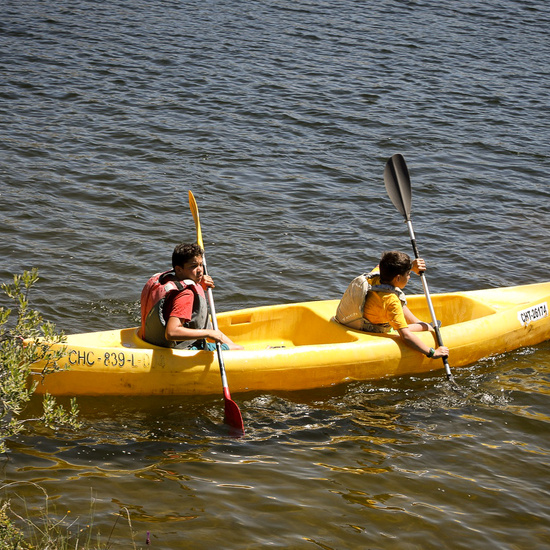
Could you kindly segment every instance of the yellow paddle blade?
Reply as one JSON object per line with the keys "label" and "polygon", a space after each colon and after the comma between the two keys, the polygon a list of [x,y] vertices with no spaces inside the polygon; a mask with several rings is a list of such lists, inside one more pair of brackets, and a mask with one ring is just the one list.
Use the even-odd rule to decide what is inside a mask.
{"label": "yellow paddle blade", "polygon": [[192,191],[189,190],[189,203],[191,212],[195,223],[197,236],[197,243],[200,247],[204,249],[200,224],[200,221],[198,207]]}

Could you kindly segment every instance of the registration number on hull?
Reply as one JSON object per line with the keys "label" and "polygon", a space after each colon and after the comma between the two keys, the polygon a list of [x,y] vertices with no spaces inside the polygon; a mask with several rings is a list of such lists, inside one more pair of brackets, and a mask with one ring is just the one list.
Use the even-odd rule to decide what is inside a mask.
{"label": "registration number on hull", "polygon": [[546,302],[544,302],[518,312],[518,319],[523,326],[527,325],[531,322],[539,320],[543,318],[548,317],[548,306]]}
{"label": "registration number on hull", "polygon": [[117,352],[112,352],[98,353],[88,350],[67,349],[67,360],[70,366],[80,365],[92,367],[98,365],[102,365],[106,367],[136,367],[147,368],[151,365],[149,356],[145,354],[135,355],[133,353]]}

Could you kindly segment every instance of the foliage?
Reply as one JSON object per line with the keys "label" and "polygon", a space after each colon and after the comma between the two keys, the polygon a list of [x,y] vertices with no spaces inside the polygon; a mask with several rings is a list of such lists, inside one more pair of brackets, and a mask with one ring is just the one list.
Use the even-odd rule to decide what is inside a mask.
{"label": "foliage", "polygon": [[32,364],[40,363],[43,367],[40,375],[45,376],[60,369],[59,360],[65,355],[65,348],[61,345],[65,339],[63,333],[57,333],[54,325],[50,322],[44,321],[39,311],[29,308],[29,292],[38,279],[38,271],[33,269],[20,275],[15,275],[11,284],[2,283],[1,288],[4,295],[15,304],[13,309],[0,307],[0,431],[2,435],[0,441],[0,453],[6,452],[5,440],[23,431],[27,422],[38,421],[52,428],[62,425],[75,427],[79,425],[77,418],[78,408],[75,399],[71,400],[71,407],[68,411],[56,403],[55,399],[50,394],[43,397],[43,413],[37,418],[23,418],[22,414],[36,389],[38,382],[29,383]]}
{"label": "foliage", "polygon": [[[116,526],[122,519],[121,528],[128,528],[130,541],[125,544],[124,548],[138,550],[129,511],[125,506],[117,514],[110,532],[105,542],[101,542],[102,536],[98,529],[94,536],[94,505],[95,501],[92,497],[89,518],[71,517],[71,511],[58,512],[56,505],[52,504],[45,490],[38,484],[31,482],[29,483],[43,493],[45,502],[38,517],[27,517],[23,517],[12,509],[9,501],[4,502],[0,507],[0,549],[5,550],[112,550],[114,543],[111,539]],[[23,527],[18,529],[9,517],[15,517]],[[13,482],[2,487],[2,489],[11,488],[21,483]],[[149,546],[150,542],[148,531],[145,545]]]}
{"label": "foliage", "polygon": [[24,550],[30,547],[24,542],[24,534],[17,528],[13,524],[8,516],[9,506],[9,502],[4,502],[0,507],[0,543],[2,548],[6,550]]}
{"label": "foliage", "polygon": [[[5,441],[24,430],[27,422],[39,422],[48,427],[53,428],[63,425],[75,428],[79,426],[77,401],[71,400],[70,410],[63,409],[51,395],[44,395],[42,402],[42,413],[36,418],[24,418],[23,413],[37,387],[38,381],[30,382],[31,369],[40,363],[42,378],[60,370],[59,362],[66,353],[64,345],[65,335],[57,332],[53,324],[44,320],[39,312],[29,307],[29,294],[32,287],[38,280],[38,271],[34,269],[13,277],[13,283],[0,285],[2,293],[14,304],[12,309],[0,306],[0,453],[6,453]],[[8,550],[68,550],[73,549],[104,550],[111,549],[110,536],[106,544],[92,541],[92,521],[83,526],[79,525],[80,518],[69,520],[68,512],[60,517],[55,510],[48,506],[49,498],[42,487],[32,483],[44,492],[46,504],[39,518],[24,517],[14,512],[7,498],[0,505],[0,548]],[[132,542],[132,548],[136,549],[129,511],[125,509]],[[12,490],[18,482],[0,485],[2,491]],[[23,526],[24,531],[15,525],[13,517]],[[115,521],[114,529],[120,517],[125,517],[121,512]],[[93,509],[90,516],[93,521]]]}

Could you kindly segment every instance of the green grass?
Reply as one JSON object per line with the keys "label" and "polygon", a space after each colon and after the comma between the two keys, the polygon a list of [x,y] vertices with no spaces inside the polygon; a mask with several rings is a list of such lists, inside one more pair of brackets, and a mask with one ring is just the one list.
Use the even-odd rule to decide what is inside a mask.
{"label": "green grass", "polygon": [[[41,490],[44,496],[44,506],[38,514],[31,513],[24,504],[25,514],[23,515],[14,511],[11,506],[11,500],[7,499],[0,504],[0,549],[6,550],[109,550],[114,547],[111,539],[116,527],[122,525],[128,529],[128,536],[123,548],[138,550],[145,547],[136,545],[135,536],[129,511],[125,507],[121,510],[114,521],[109,533],[103,535],[98,529],[94,529],[94,500],[92,496],[88,517],[71,517],[70,511],[59,512],[51,502],[45,490],[37,484],[30,482],[26,482]],[[0,487],[3,491],[14,490],[19,483],[10,483]],[[145,545],[150,544],[145,540]]]}

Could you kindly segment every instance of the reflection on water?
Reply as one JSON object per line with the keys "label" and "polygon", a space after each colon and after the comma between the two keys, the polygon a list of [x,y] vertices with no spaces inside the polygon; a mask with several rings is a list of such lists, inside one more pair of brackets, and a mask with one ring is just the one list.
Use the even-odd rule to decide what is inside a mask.
{"label": "reflection on water", "polygon": [[[411,171],[414,228],[421,254],[426,257],[432,293],[547,281],[550,249],[547,110],[550,86],[547,67],[550,14],[545,2],[335,2],[314,0],[118,2],[4,0],[0,26],[3,42],[0,99],[0,271],[2,282],[26,268],[37,267],[42,278],[31,301],[48,318],[69,333],[137,325],[140,288],[152,273],[166,268],[175,242],[194,239],[195,229],[186,199],[189,188],[197,198],[219,310],[340,297],[352,277],[373,267],[384,249],[410,249],[406,228],[385,193],[382,168],[391,154],[403,152]],[[246,437],[232,439],[223,423],[223,394],[206,398],[80,399],[84,427],[78,433],[32,426],[28,434],[14,439],[0,465],[6,494],[20,515],[48,510],[64,525],[107,539],[113,548],[143,547],[149,534],[151,548],[316,548],[332,549],[549,548],[548,401],[550,346],[545,344],[452,371],[462,391],[454,392],[441,373],[415,378],[353,384],[309,392],[233,395],[245,418]],[[412,278],[408,293],[422,292],[420,282]]]}
{"label": "reflection on water", "polygon": [[489,544],[505,543],[511,531],[534,548],[545,540],[542,530],[521,529],[524,520],[549,525],[541,491],[550,452],[540,435],[549,429],[545,398],[548,386],[547,344],[483,362],[455,373],[463,392],[453,392],[442,374],[375,383],[357,383],[324,390],[270,395],[237,395],[248,430],[244,438],[228,438],[222,419],[223,400],[214,398],[82,399],[83,437],[75,433],[47,433],[43,428],[12,443],[4,474],[6,482],[33,483],[18,486],[15,506],[39,511],[44,505],[43,489],[58,508],[66,507],[84,519],[93,504],[95,528],[107,533],[120,513],[112,540],[123,545],[128,539],[128,513],[134,530],[143,540],[148,530],[158,548],[176,548],[188,536],[195,547],[206,548],[220,538],[211,531],[237,525],[231,536],[232,545],[277,543],[287,547],[301,547],[301,540],[314,540],[330,549],[357,544],[366,536],[380,547],[407,534],[414,547],[417,532],[423,532],[424,544],[435,547],[443,527],[454,537],[466,537],[469,531],[493,532]]}

